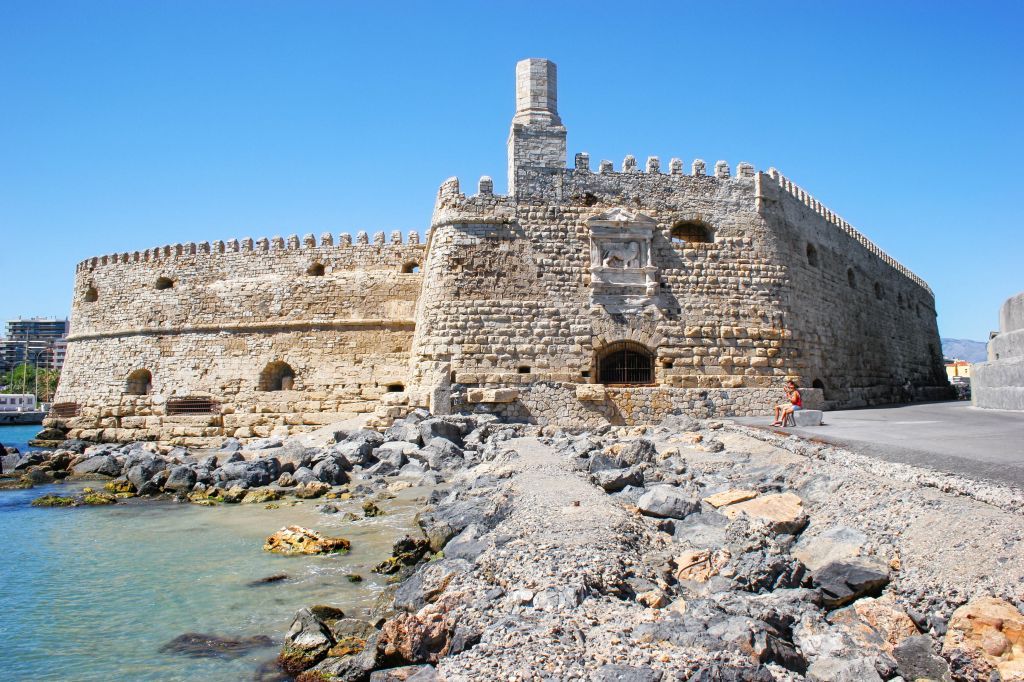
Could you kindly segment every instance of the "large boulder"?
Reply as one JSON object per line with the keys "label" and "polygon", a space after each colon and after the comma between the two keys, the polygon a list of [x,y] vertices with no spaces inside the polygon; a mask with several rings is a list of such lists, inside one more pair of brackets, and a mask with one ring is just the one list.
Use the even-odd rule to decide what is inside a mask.
{"label": "large boulder", "polygon": [[659,485],[653,487],[641,496],[637,503],[637,507],[644,515],[659,518],[665,518],[682,519],[699,509],[699,501],[677,488],[665,485]]}
{"label": "large boulder", "polygon": [[72,470],[76,476],[96,475],[111,477],[115,477],[120,475],[122,470],[121,464],[111,455],[104,454],[91,457],[75,465]]}
{"label": "large boulder", "polygon": [[996,670],[1003,682],[1021,682],[1024,678],[1024,615],[1010,603],[1002,599],[982,596],[955,610],[950,619],[942,648],[943,657],[950,661],[955,679],[988,680]]}
{"label": "large boulder", "polygon": [[296,675],[311,667],[327,656],[327,653],[333,645],[334,641],[327,625],[313,614],[310,609],[304,608],[297,612],[285,637],[284,645],[278,659],[283,670],[290,675]]}
{"label": "large boulder", "polygon": [[[791,553],[812,571],[818,570],[829,562],[855,558],[863,554],[868,538],[863,532],[846,526],[838,526],[829,529],[817,535],[810,536],[805,533],[794,547]],[[814,529],[813,525],[808,532]]]}
{"label": "large boulder", "polygon": [[412,422],[404,420],[397,421],[385,431],[384,435],[385,441],[403,441],[412,443],[417,446],[422,444],[418,422]]}
{"label": "large boulder", "polygon": [[460,427],[456,424],[437,418],[431,418],[421,421],[418,425],[419,431],[422,442],[429,444],[433,438],[442,438],[451,441],[457,445],[462,445],[462,433]]}
{"label": "large boulder", "polygon": [[444,592],[451,580],[469,570],[470,565],[467,561],[460,559],[445,559],[425,564],[409,578],[402,582],[395,594],[394,605],[396,609],[413,613],[417,612],[427,604],[435,601]]}
{"label": "large boulder", "polygon": [[158,473],[166,468],[166,463],[161,459],[156,458],[150,455],[136,458],[129,457],[126,463],[127,468],[126,475],[129,482],[131,482],[137,491],[141,491],[150,480]]}
{"label": "large boulder", "polygon": [[372,457],[372,452],[376,446],[371,441],[364,439],[356,439],[358,440],[345,441],[334,445],[329,449],[329,453],[333,456],[342,458],[349,463],[350,466],[366,466],[376,460]]}
{"label": "large boulder", "polygon": [[317,480],[333,485],[339,485],[348,482],[349,478],[342,463],[346,461],[342,458],[330,457],[322,460],[313,466],[312,471]]}
{"label": "large boulder", "polygon": [[620,491],[629,486],[639,487],[644,485],[644,479],[643,472],[637,467],[632,467],[628,469],[609,469],[598,471],[593,477],[593,482],[599,486],[607,492],[611,493]]}
{"label": "large boulder", "polygon": [[420,455],[426,458],[426,462],[431,469],[442,471],[455,469],[460,467],[465,463],[463,450],[452,441],[444,438],[435,437],[428,441],[426,446],[420,450]]}
{"label": "large boulder", "polygon": [[278,478],[281,472],[279,461],[275,457],[250,461],[239,461],[229,462],[220,467],[216,472],[217,479],[223,481],[242,481],[249,487],[258,487],[268,485]]}
{"label": "large boulder", "polygon": [[187,492],[191,490],[196,483],[198,478],[197,473],[187,465],[179,465],[172,468],[164,485],[164,489],[173,492]]}
{"label": "large boulder", "polygon": [[878,595],[889,582],[888,566],[875,558],[862,557],[831,562],[813,573],[814,586],[821,590],[823,604],[830,609],[841,607],[861,597]]}
{"label": "large boulder", "polygon": [[644,438],[641,438],[623,443],[617,443],[610,448],[612,454],[617,455],[622,462],[624,466],[632,466],[646,462],[653,462],[657,460],[657,453],[654,444],[651,440]]}
{"label": "large boulder", "polygon": [[433,551],[440,551],[450,539],[473,523],[486,532],[496,526],[507,513],[506,500],[499,501],[482,497],[462,501],[427,510],[416,515],[416,521],[423,531]]}

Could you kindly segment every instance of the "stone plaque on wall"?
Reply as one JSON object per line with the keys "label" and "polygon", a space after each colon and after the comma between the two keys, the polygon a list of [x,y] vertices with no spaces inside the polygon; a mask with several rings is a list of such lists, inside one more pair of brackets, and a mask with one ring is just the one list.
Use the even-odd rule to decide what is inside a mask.
{"label": "stone plaque on wall", "polygon": [[591,305],[601,306],[610,313],[638,312],[647,305],[653,305],[658,286],[657,269],[652,260],[652,240],[656,222],[648,216],[623,209],[617,208],[593,217],[587,221],[590,234]]}

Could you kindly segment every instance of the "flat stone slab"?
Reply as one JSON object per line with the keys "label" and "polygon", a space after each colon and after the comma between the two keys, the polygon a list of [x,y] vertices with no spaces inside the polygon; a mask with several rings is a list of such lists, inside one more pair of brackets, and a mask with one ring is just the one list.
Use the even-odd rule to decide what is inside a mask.
{"label": "flat stone slab", "polygon": [[723,492],[716,493],[702,499],[707,503],[716,509],[730,505],[743,502],[754,498],[759,494],[754,490],[731,489]]}
{"label": "flat stone slab", "polygon": [[790,492],[767,495],[723,507],[720,511],[731,520],[736,518],[742,514],[746,514],[752,518],[769,522],[776,533],[796,533],[806,525],[808,520],[807,514],[803,510],[802,501],[798,496]]}
{"label": "flat stone slab", "polygon": [[792,416],[796,427],[821,426],[823,418],[823,412],[820,410],[802,409],[794,412]]}

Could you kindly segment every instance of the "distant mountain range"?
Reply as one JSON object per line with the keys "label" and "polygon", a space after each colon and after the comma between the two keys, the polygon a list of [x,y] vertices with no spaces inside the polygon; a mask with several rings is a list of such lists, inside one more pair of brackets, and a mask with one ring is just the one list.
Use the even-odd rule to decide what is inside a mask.
{"label": "distant mountain range", "polygon": [[987,344],[983,342],[962,339],[942,338],[941,344],[944,357],[950,359],[958,359],[967,361],[972,363],[979,362],[985,362],[987,359]]}

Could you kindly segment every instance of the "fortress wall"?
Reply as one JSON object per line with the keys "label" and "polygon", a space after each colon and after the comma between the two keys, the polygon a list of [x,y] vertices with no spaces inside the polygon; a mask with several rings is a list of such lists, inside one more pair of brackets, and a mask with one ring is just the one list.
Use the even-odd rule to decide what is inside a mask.
{"label": "fortress wall", "polygon": [[[132,255],[87,260],[78,267],[67,358],[55,403],[77,403],[80,416],[54,422],[71,428],[71,435],[114,440],[157,439],[199,445],[224,435],[246,438],[298,431],[372,410],[388,386],[407,384],[414,312],[424,275],[401,272],[409,264],[422,265],[425,247],[417,242],[402,244],[399,235],[394,243],[332,244],[298,243],[298,239],[255,242],[249,250],[244,239],[236,249],[186,245]],[[219,415],[198,417],[167,416],[165,407],[168,397],[207,396],[219,404]],[[260,391],[260,374],[270,362],[286,362],[295,373],[292,390]],[[142,368],[153,375],[149,396],[128,395],[127,377]],[[163,276],[173,281],[173,287],[158,289],[155,283]],[[308,273],[310,266],[323,265],[323,275]],[[87,301],[89,289],[96,291],[96,301]]]}
{"label": "fortress wall", "polygon": [[908,378],[917,388],[918,397],[939,397],[948,386],[942,366],[934,298],[926,284],[788,179],[775,172],[760,175],[762,211],[778,238],[788,281],[783,298],[787,309],[787,326],[804,356],[804,385],[810,385],[815,379],[823,383],[825,397],[832,405],[846,407],[898,401],[902,385]]}
{"label": "fortress wall", "polygon": [[[614,340],[633,339],[657,350],[657,383],[675,388],[771,388],[781,397],[781,381],[799,368],[798,353],[782,323],[780,300],[784,268],[775,262],[772,235],[757,212],[753,177],[715,177],[649,172],[594,173],[582,168],[547,176],[545,185],[535,176],[530,190],[544,200],[520,205],[505,197],[461,195],[456,181],[447,181],[439,194],[428,260],[428,275],[417,318],[418,332],[414,354],[421,367],[430,367],[434,381],[454,381],[452,397],[456,406],[464,400],[464,391],[473,386],[528,385],[540,381],[593,382],[595,351]],[[591,305],[589,230],[587,220],[614,207],[625,207],[655,218],[657,225],[652,246],[661,284],[657,297],[658,314],[616,315]],[[686,244],[671,241],[670,229],[679,220],[703,220],[714,228],[714,243]]]}

